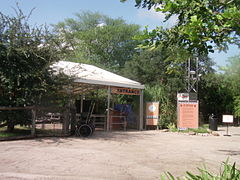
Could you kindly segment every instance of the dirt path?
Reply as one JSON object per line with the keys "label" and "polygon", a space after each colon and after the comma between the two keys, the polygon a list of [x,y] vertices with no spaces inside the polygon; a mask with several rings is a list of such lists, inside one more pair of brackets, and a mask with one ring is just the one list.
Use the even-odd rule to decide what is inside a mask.
{"label": "dirt path", "polygon": [[229,132],[233,135],[229,137],[222,136],[226,132],[220,131],[221,136],[193,136],[175,133],[165,133],[157,131],[127,132],[113,132],[109,133],[101,132],[96,132],[94,136],[88,139],[74,138],[41,138],[33,140],[27,140],[4,142],[0,142],[0,179],[45,179],[68,179],[80,180],[105,179],[117,180],[120,179],[126,180],[153,179],[159,179],[160,175],[165,171],[170,171],[173,175],[182,176],[187,171],[197,172],[196,167],[201,167],[205,163],[211,171],[219,172],[221,162],[226,160],[229,156],[231,162],[236,162],[240,167],[240,128],[231,128]]}

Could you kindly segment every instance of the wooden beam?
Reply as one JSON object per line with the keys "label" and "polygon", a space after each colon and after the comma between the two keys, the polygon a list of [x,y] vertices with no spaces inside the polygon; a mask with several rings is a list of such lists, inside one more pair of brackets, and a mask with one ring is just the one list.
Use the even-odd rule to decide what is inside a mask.
{"label": "wooden beam", "polygon": [[20,110],[33,109],[36,107],[32,106],[27,106],[25,107],[0,107],[0,110]]}
{"label": "wooden beam", "polygon": [[34,136],[36,135],[36,123],[35,125],[36,117],[36,109],[32,109],[32,124],[31,135]]}

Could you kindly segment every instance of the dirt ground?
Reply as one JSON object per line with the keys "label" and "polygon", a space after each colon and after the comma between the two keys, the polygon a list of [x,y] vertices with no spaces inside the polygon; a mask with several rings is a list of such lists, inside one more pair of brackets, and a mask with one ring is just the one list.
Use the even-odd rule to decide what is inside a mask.
{"label": "dirt ground", "polygon": [[236,162],[240,167],[240,128],[232,127],[229,130],[230,137],[224,136],[226,128],[219,129],[220,136],[205,136],[199,135],[195,136],[179,133],[152,131],[102,132],[97,132],[90,138],[79,138],[75,137],[63,138],[39,138],[32,140],[24,140],[4,142],[0,142],[0,179],[6,179],[10,180],[19,179],[50,180],[54,179],[79,180],[103,180],[107,179],[116,180],[137,180],[158,179],[163,172],[168,171],[177,176],[182,176],[187,171],[197,172],[196,167],[201,167],[205,164],[209,170],[214,172],[219,173],[221,162],[225,161],[228,157],[231,163]]}

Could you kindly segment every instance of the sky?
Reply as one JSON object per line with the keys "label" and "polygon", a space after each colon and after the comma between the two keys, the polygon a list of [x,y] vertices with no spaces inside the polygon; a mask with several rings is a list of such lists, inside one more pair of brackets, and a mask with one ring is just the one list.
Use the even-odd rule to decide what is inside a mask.
{"label": "sky", "polygon": [[[159,25],[162,26],[169,27],[174,24],[176,18],[173,17],[169,22],[163,24],[164,15],[160,13],[157,13],[152,10],[143,9],[139,9],[135,7],[135,0],[129,0],[124,3],[121,3],[120,0],[63,0],[0,0],[0,12],[6,15],[15,15],[14,7],[16,7],[16,3],[18,3],[20,8],[22,9],[25,14],[29,14],[30,11],[34,8],[33,12],[30,19],[30,23],[34,25],[36,24],[38,25],[45,24],[49,25],[51,24],[55,24],[67,18],[75,18],[74,14],[83,11],[87,11],[98,12],[109,16],[113,18],[117,18],[121,17],[123,19],[128,23],[139,24],[143,28],[148,25],[149,29],[152,29]],[[217,52],[209,54],[211,58],[215,61],[217,66],[225,66],[227,62],[226,60],[230,57],[240,54],[239,48],[236,46],[230,46],[227,53],[223,52],[219,53]]]}

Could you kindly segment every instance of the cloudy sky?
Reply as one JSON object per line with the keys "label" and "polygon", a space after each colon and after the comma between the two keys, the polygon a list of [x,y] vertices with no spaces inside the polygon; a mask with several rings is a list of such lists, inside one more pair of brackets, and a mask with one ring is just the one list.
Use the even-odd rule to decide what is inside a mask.
{"label": "cloudy sky", "polygon": [[[174,17],[167,22],[163,23],[164,18],[164,14],[154,12],[154,10],[140,9],[134,7],[134,0],[129,0],[125,3],[121,3],[120,0],[93,0],[89,1],[85,0],[0,0],[0,11],[5,14],[10,15],[15,15],[13,8],[16,7],[16,2],[17,2],[26,15],[31,11],[31,9],[35,8],[31,17],[30,22],[33,24],[55,24],[58,22],[62,21],[66,18],[74,17],[74,13],[82,11],[86,11],[99,12],[114,18],[122,17],[127,23],[132,23],[139,24],[143,28],[148,25],[149,28],[152,29],[159,25],[169,27],[176,22],[176,17]],[[226,64],[227,58],[239,54],[239,49],[234,46],[230,46],[229,52],[225,53],[215,53],[210,55],[218,65],[222,66]]]}

